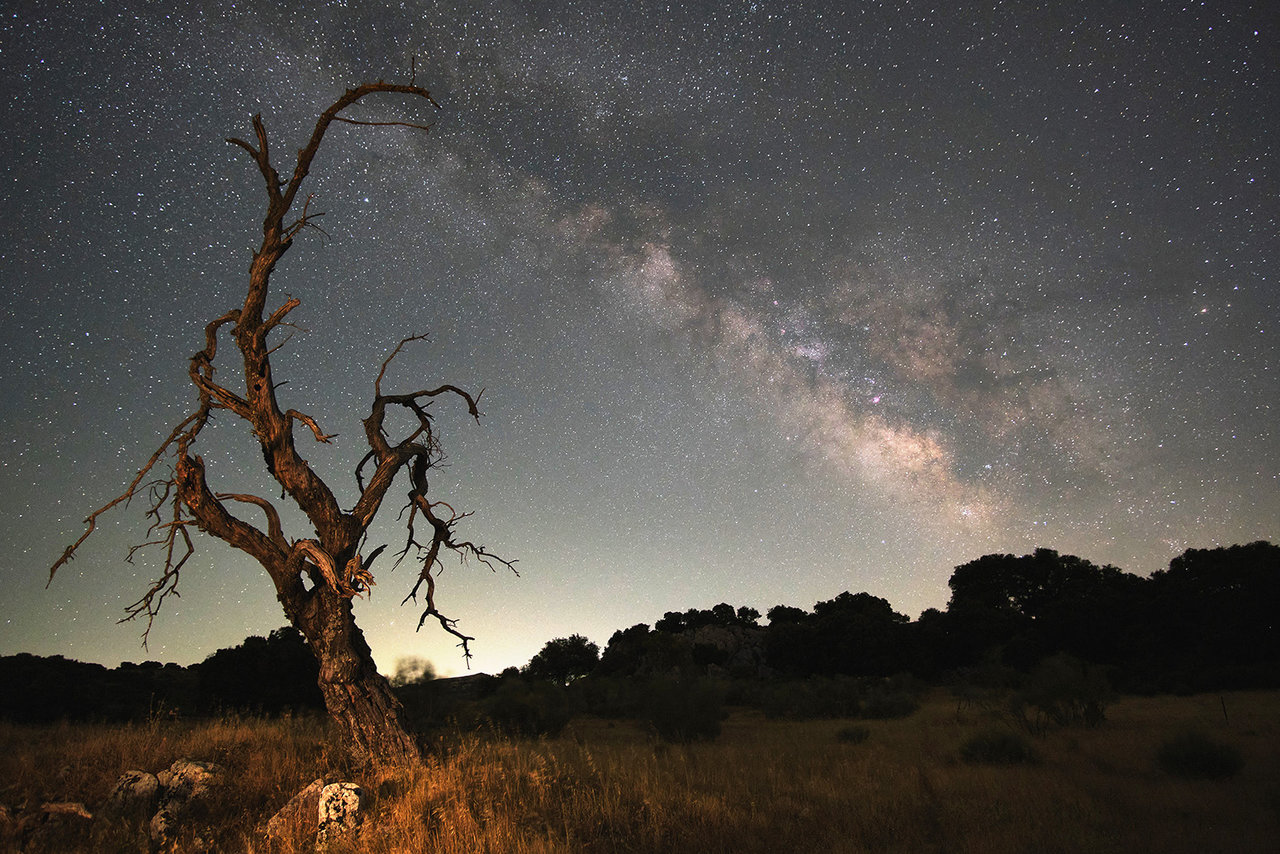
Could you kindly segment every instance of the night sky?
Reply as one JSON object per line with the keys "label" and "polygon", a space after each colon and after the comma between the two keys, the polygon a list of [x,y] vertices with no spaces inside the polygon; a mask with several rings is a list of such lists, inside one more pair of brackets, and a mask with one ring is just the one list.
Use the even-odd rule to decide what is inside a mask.
{"label": "night sky", "polygon": [[[186,664],[285,622],[265,572],[221,543],[204,537],[143,651],[140,623],[116,623],[159,570],[158,553],[124,563],[126,547],[145,537],[144,502],[114,513],[46,590],[47,571],[93,509],[115,496],[196,399],[185,369],[208,321],[241,303],[264,209],[261,176],[228,136],[252,137],[251,114],[262,112],[282,173],[324,107],[363,79],[408,80],[410,59],[443,110],[390,97],[357,106],[354,118],[434,122],[432,132],[334,125],[306,186],[326,215],[286,256],[273,281],[274,304],[297,295],[299,333],[274,357],[282,404],[315,414],[335,445],[299,444],[349,507],[377,367],[404,336],[430,332],[394,362],[383,389],[403,392],[450,382],[484,392],[479,426],[449,399],[434,406],[450,466],[432,480],[436,496],[473,513],[458,532],[517,562],[521,575],[448,562],[436,603],[473,636],[476,671],[523,664],[549,639],[578,632],[603,645],[614,630],[692,607],[796,605],[866,590],[910,616],[946,604],[951,569],[982,554],[1049,547],[1145,576],[1185,549],[1280,538],[1279,360],[1280,262],[1276,162],[1280,99],[1280,36],[1266,2],[705,3],[319,2],[76,2],[6,3],[0,23],[0,74],[3,78],[0,360],[0,576],[4,582],[0,655],[23,651],[108,663],[154,659]],[[356,612],[383,670],[418,655],[448,674],[465,668],[453,639],[400,605],[417,567],[380,562],[377,586]],[[215,489],[269,492],[248,430],[226,413],[200,443]],[[403,543],[394,495],[386,504],[375,542]],[[224,379],[238,363],[224,338]]]}

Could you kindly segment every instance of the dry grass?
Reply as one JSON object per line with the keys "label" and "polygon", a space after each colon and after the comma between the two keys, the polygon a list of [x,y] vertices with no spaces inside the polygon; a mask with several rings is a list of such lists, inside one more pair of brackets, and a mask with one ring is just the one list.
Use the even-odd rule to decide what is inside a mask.
{"label": "dry grass", "polygon": [[[358,850],[373,852],[741,852],[811,851],[950,852],[1264,851],[1280,838],[1280,692],[1227,694],[1228,724],[1217,697],[1125,699],[1111,709],[1108,723],[1096,730],[1063,730],[1034,741],[1040,764],[996,767],[964,764],[957,749],[971,734],[992,725],[991,718],[937,696],[910,719],[863,723],[871,733],[864,743],[850,743],[837,735],[848,721],[776,722],[746,712],[733,715],[716,743],[674,747],[655,742],[630,725],[591,720],[575,722],[556,740],[520,742],[470,735],[439,741],[425,767],[399,777],[356,777],[370,795],[369,819]],[[228,766],[241,791],[210,805],[205,835],[224,851],[271,852],[262,834],[266,820],[293,792],[317,776],[342,777],[317,723],[227,721],[200,725],[168,724],[145,727],[0,728],[0,802],[11,806],[48,800],[81,800],[95,808],[121,771],[134,767],[158,770],[182,755],[215,761]],[[1192,727],[1236,747],[1246,759],[1243,771],[1228,781],[1183,781],[1159,773],[1154,758],[1163,740]],[[96,823],[77,837],[48,838],[46,851],[84,844],[83,850],[142,850],[142,836],[124,824]],[[300,840],[273,850],[307,851]]]}

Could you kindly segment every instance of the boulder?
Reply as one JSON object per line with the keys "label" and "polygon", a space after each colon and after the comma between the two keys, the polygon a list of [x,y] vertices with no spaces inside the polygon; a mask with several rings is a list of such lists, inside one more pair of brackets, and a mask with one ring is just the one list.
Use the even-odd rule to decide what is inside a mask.
{"label": "boulder", "polygon": [[203,796],[226,775],[224,770],[214,763],[196,761],[185,759],[179,759],[156,777],[162,792],[162,804],[177,801],[186,802]]}
{"label": "boulder", "polygon": [[268,838],[286,841],[300,841],[314,832],[313,818],[317,815],[321,793],[325,785],[323,779],[316,779],[292,797],[267,823],[266,832]]}
{"label": "boulder", "polygon": [[318,803],[318,827],[316,841],[317,852],[325,852],[331,844],[351,841],[358,831],[363,819],[361,811],[363,799],[363,791],[359,785],[347,781],[326,785],[321,792]]}
{"label": "boulder", "polygon": [[772,674],[765,662],[764,640],[765,630],[756,626],[731,625],[727,626],[713,624],[699,627],[687,633],[694,647],[700,646],[716,650],[720,662],[708,664],[708,674],[714,676],[729,676],[761,678]]}
{"label": "boulder", "polygon": [[174,828],[193,802],[205,797],[212,788],[222,781],[225,775],[224,769],[213,763],[179,759],[156,777],[161,791],[158,810],[151,819],[150,830],[153,840],[162,841],[170,837]]}
{"label": "boulder", "polygon": [[140,812],[150,813],[156,806],[160,793],[160,785],[157,777],[149,772],[138,770],[130,770],[123,773],[118,779],[104,807],[109,813],[122,814]]}
{"label": "boulder", "polygon": [[167,805],[161,807],[152,817],[149,824],[149,830],[152,839],[158,842],[162,842],[170,838],[179,821],[179,810],[171,806]]}

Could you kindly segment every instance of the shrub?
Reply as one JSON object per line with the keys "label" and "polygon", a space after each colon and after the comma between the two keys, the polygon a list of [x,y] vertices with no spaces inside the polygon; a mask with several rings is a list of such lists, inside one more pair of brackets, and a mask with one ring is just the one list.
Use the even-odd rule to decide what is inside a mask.
{"label": "shrub", "polygon": [[719,734],[724,716],[722,692],[717,686],[705,680],[677,678],[659,678],[649,682],[642,710],[643,717],[661,739],[671,742],[687,742],[697,740],[714,740]]}
{"label": "shrub", "polygon": [[863,681],[847,676],[830,677],[812,677],[802,680],[791,680],[771,684],[761,695],[759,702],[767,717],[800,720],[819,718],[853,718],[874,715],[864,715],[863,707],[865,688]]}
{"label": "shrub", "polygon": [[882,720],[908,717],[918,709],[919,705],[915,697],[906,691],[887,687],[872,689],[863,700],[860,716],[870,719]]}
{"label": "shrub", "polygon": [[1106,708],[1115,698],[1105,674],[1101,668],[1085,664],[1066,654],[1059,654],[1042,661],[1033,671],[1024,688],[1011,698],[1011,710],[1015,717],[1031,733],[1042,733],[1051,724],[1058,726],[1082,725],[1094,728],[1104,722]]}
{"label": "shrub", "polygon": [[504,680],[495,692],[482,703],[483,712],[496,728],[507,734],[526,737],[556,736],[568,722],[571,716],[571,710],[563,689],[545,682],[530,683],[518,678]]}
{"label": "shrub", "polygon": [[1243,767],[1243,759],[1239,751],[1232,746],[1215,741],[1199,731],[1188,731],[1165,740],[1158,750],[1157,761],[1161,769],[1167,774],[1186,779],[1224,779],[1234,776]]}
{"label": "shrub", "polygon": [[988,729],[975,734],[960,747],[961,758],[968,763],[1000,765],[1034,764],[1037,760],[1034,750],[1024,737],[1016,733],[1003,729]]}

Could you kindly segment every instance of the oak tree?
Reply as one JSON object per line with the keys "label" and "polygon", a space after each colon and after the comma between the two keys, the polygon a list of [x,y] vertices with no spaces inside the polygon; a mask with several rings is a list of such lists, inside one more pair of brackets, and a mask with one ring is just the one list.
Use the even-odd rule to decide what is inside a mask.
{"label": "oak tree", "polygon": [[[400,705],[377,670],[369,648],[353,616],[352,600],[368,592],[374,581],[372,567],[387,545],[368,549],[369,529],[400,474],[407,478],[407,536],[401,556],[411,554],[422,563],[406,602],[423,598],[419,628],[430,618],[455,637],[469,658],[469,640],[435,605],[435,576],[446,553],[476,558],[492,569],[513,564],[458,535],[457,523],[466,516],[429,492],[428,475],[442,463],[442,452],[430,409],[436,399],[457,399],[477,421],[479,396],[449,383],[395,394],[383,388],[389,364],[415,337],[400,341],[380,367],[362,432],[368,450],[355,468],[355,502],[346,508],[296,447],[298,428],[320,443],[333,441],[315,416],[281,404],[271,362],[281,330],[300,301],[292,297],[270,305],[270,279],[277,265],[303,230],[317,227],[310,197],[300,194],[314,159],[332,125],[393,126],[425,133],[430,125],[398,118],[382,121],[349,118],[342,111],[372,96],[393,96],[439,109],[430,93],[412,80],[406,85],[376,81],[348,89],[321,113],[286,179],[277,172],[261,115],[252,117],[254,139],[229,138],[256,166],[266,191],[261,244],[253,255],[242,303],[206,324],[202,348],[189,358],[188,375],[196,393],[195,408],[174,427],[120,495],[91,513],[83,533],[52,565],[49,579],[72,558],[104,513],[145,492],[149,498],[150,532],[144,546],[157,546],[164,552],[162,573],[128,610],[125,618],[146,617],[148,631],[165,598],[175,593],[181,572],[193,550],[191,528],[213,536],[253,557],[264,569],[291,624],[301,632],[319,664],[319,688],[355,760],[382,764],[414,762],[420,753],[404,725]],[[298,537],[286,532],[279,509],[263,495],[218,491],[196,447],[215,413],[228,413],[246,424],[260,448],[266,470],[286,498],[305,516],[310,530]],[[385,419],[395,409],[409,414],[407,435],[393,439]],[[222,341],[229,340],[240,356],[233,368],[218,360]],[[166,458],[172,458],[172,468],[157,477]],[[247,511],[262,521],[256,524],[238,514]]]}

